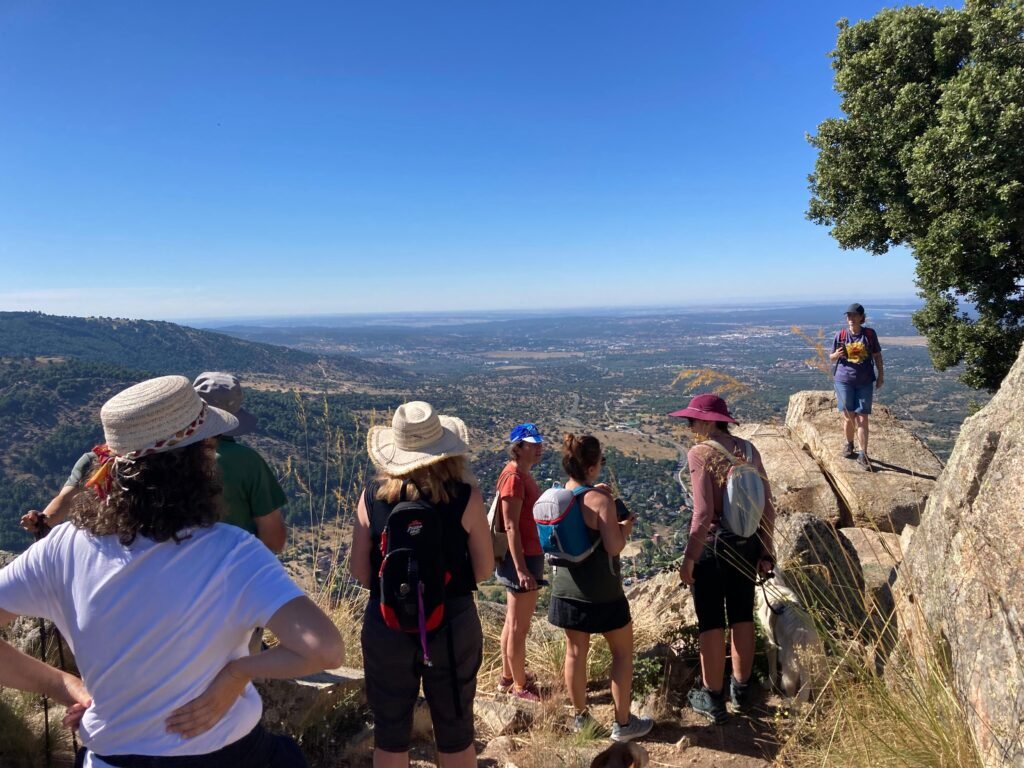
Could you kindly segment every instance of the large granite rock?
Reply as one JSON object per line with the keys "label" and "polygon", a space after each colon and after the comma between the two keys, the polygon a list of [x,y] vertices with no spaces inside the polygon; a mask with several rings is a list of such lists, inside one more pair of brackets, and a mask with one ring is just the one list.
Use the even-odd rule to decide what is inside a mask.
{"label": "large granite rock", "polygon": [[900,569],[897,585],[921,614],[921,624],[931,628],[950,652],[955,684],[987,766],[1024,766],[1024,553],[1024,417],[1020,414],[1024,396],[1024,350],[989,404],[964,422],[949,462],[935,486]]}
{"label": "large granite rock", "polygon": [[262,699],[264,711],[263,720],[271,729],[288,733],[299,737],[305,729],[316,722],[323,721],[335,707],[349,699],[354,704],[362,702],[364,696],[363,673],[360,669],[339,668],[296,679],[266,680],[257,681],[256,686]]}
{"label": "large granite rock", "polygon": [[786,421],[794,439],[807,449],[828,475],[842,503],[848,510],[852,524],[899,533],[907,523],[917,525],[927,500],[943,465],[921,440],[901,425],[886,407],[875,405],[870,420],[869,454],[873,462],[874,472],[865,471],[855,461],[841,457],[845,442],[841,417],[836,410],[835,396],[833,392],[803,391],[791,395]]}
{"label": "large granite rock", "polygon": [[780,518],[777,523],[775,539],[777,566],[785,575],[786,583],[800,596],[802,604],[818,616],[831,630],[850,637],[858,636],[866,621],[865,590],[864,577],[855,547],[830,524],[810,514],[802,513]]}
{"label": "large granite rock", "polygon": [[895,601],[892,588],[897,576],[897,568],[902,559],[901,537],[892,533],[881,532],[866,528],[842,528],[838,533],[851,544],[857,553],[865,584],[864,600],[874,641],[876,669],[880,669],[896,642],[897,632],[895,614]]}
{"label": "large granite rock", "polygon": [[691,592],[683,587],[675,570],[659,574],[625,590],[633,619],[636,654],[640,654],[659,645],[671,645],[678,639],[681,628],[698,624]]}
{"label": "large granite rock", "polygon": [[835,494],[817,463],[791,435],[788,427],[760,424],[745,424],[732,430],[735,435],[752,442],[761,455],[765,470],[771,485],[773,498],[777,514],[809,513],[835,525],[849,524]]}

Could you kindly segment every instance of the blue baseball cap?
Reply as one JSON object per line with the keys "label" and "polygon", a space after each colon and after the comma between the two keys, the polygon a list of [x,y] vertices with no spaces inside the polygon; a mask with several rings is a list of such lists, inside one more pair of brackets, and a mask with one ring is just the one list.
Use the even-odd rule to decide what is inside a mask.
{"label": "blue baseball cap", "polygon": [[533,443],[543,443],[543,437],[535,424],[529,423],[523,423],[513,428],[510,433],[509,438],[510,443],[524,442]]}

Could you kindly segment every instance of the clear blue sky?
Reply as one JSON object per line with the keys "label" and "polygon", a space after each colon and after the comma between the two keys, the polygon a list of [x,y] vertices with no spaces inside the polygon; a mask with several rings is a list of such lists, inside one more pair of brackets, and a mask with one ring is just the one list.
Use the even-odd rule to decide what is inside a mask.
{"label": "clear blue sky", "polygon": [[904,251],[879,258],[838,250],[825,231],[804,219],[814,154],[803,135],[839,109],[827,55],[835,43],[837,18],[868,18],[884,5],[877,2],[803,0],[711,4],[676,0],[545,2],[277,2],[4,0],[0,5],[0,308],[152,318],[417,310],[697,303],[730,299],[902,297],[914,295],[912,258]]}

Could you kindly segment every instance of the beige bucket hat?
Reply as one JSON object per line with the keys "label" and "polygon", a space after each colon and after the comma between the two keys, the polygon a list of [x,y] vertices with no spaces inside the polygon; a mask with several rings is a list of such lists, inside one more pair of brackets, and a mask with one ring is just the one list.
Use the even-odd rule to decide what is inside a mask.
{"label": "beige bucket hat", "polygon": [[450,457],[466,454],[469,450],[467,428],[461,419],[437,414],[428,402],[414,401],[399,406],[394,415],[391,427],[377,426],[370,428],[367,439],[369,456],[376,466],[390,475],[400,476]]}
{"label": "beige bucket hat", "polygon": [[101,408],[101,416],[107,448],[115,455],[134,459],[151,454],[180,448],[229,431],[238,426],[238,420],[228,412],[206,404],[184,376],[164,376],[141,382],[119,393],[107,401]]}

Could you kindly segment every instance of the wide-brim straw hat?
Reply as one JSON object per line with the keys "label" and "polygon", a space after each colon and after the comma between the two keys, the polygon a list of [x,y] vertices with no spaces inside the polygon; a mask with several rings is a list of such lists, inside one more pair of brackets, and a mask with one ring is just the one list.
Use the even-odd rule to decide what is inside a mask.
{"label": "wide-brim straw hat", "polygon": [[206,404],[184,376],[164,376],[141,382],[119,393],[106,402],[101,409],[101,417],[107,446],[115,455],[135,458],[184,447],[234,429],[239,425],[237,419],[228,412]]}
{"label": "wide-brim straw hat", "polygon": [[372,427],[368,432],[367,445],[368,454],[375,465],[389,475],[401,476],[444,459],[465,454],[469,451],[467,429],[463,421],[459,418],[437,414],[428,402],[414,401],[399,406],[394,415],[391,427],[381,426]]}

